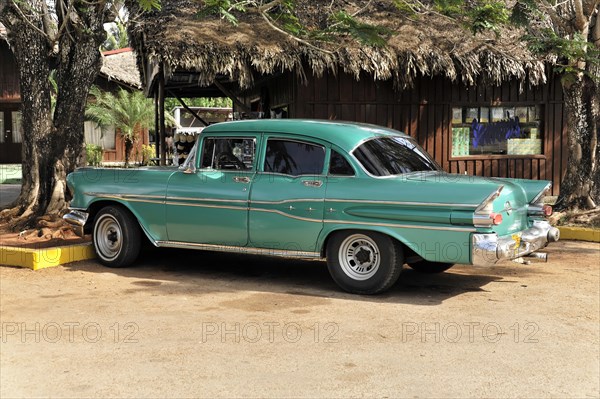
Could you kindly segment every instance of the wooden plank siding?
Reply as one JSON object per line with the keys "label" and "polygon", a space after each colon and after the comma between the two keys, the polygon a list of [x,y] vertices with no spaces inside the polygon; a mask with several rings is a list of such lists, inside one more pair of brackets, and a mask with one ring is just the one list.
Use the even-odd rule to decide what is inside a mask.
{"label": "wooden plank siding", "polygon": [[[318,78],[307,74],[308,83],[304,86],[291,72],[272,79],[269,85],[271,100],[276,98],[277,106],[287,105],[290,118],[311,118],[354,121],[377,124],[403,131],[416,139],[418,143],[426,149],[446,171],[453,173],[466,173],[480,176],[537,179],[547,179],[553,182],[553,196],[558,194],[561,179],[565,172],[567,156],[563,111],[562,89],[558,77],[551,77],[548,84],[535,87],[525,86],[522,92],[517,82],[506,83],[499,87],[482,85],[473,87],[453,83],[442,77],[424,77],[416,81],[414,88],[395,92],[391,82],[374,82],[365,75],[361,75],[357,82],[352,76],[340,71],[335,75],[330,73]],[[543,141],[543,155],[500,155],[451,157],[451,107],[466,106],[498,106],[536,105],[540,107],[542,118],[541,132]],[[247,104],[260,93],[260,88],[254,88],[241,96]]]}
{"label": "wooden plank siding", "polygon": [[18,72],[13,54],[5,41],[0,40],[0,103],[16,103],[20,102],[20,90],[19,85]]}

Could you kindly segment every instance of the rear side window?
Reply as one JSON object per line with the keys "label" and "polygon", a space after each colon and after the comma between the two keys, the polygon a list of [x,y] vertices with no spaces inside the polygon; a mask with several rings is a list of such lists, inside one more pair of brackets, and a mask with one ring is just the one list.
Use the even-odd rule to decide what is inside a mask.
{"label": "rear side window", "polygon": [[329,167],[329,174],[339,176],[354,176],[355,174],[354,170],[348,161],[340,154],[336,150],[331,150],[330,162]]}
{"label": "rear side window", "polygon": [[294,176],[307,175],[320,175],[323,171],[325,155],[325,147],[318,145],[296,141],[277,139],[268,139],[264,167],[265,172],[285,174]]}
{"label": "rear side window", "polygon": [[353,153],[355,157],[369,173],[375,176],[387,176],[422,171],[431,171],[442,170],[439,166],[411,137],[389,136],[387,137],[379,137],[366,141],[355,149]]}

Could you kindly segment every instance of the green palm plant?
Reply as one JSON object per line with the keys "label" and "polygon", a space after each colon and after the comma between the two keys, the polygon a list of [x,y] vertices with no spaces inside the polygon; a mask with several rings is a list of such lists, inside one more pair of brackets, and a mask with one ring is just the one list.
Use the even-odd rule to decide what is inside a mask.
{"label": "green palm plant", "polygon": [[94,97],[94,100],[88,102],[85,114],[87,119],[95,122],[102,127],[114,126],[119,132],[123,138],[125,143],[125,167],[129,166],[130,154],[134,144],[138,137],[140,130],[151,127],[154,122],[154,112],[151,100],[146,98],[142,92],[137,91],[131,92],[121,89],[115,94],[108,92],[104,92],[94,85],[90,91],[90,95]]}
{"label": "green palm plant", "polygon": [[125,48],[129,46],[129,40],[125,23],[119,21],[115,21],[115,23],[107,29],[107,38],[101,47],[101,50],[104,51],[115,50]]}

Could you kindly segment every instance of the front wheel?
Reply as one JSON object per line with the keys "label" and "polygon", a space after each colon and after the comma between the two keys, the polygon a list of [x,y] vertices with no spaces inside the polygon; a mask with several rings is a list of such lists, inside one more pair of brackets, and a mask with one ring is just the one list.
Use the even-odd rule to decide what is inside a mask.
{"label": "front wheel", "polygon": [[334,233],[327,245],[327,262],[329,271],[333,279],[342,289],[355,294],[377,294],[386,290],[396,282],[402,269],[403,261],[403,250],[400,244],[386,235],[374,232],[362,231],[345,231]]}
{"label": "front wheel", "polygon": [[432,262],[430,261],[422,260],[417,262],[408,264],[412,269],[420,273],[429,274],[434,274],[441,273],[451,268],[455,264],[451,263]]}
{"label": "front wheel", "polygon": [[99,211],[94,221],[93,241],[95,249],[101,263],[109,267],[125,267],[133,263],[139,254],[141,246],[141,234],[139,225],[137,221],[129,211],[122,207],[118,206],[107,206]]}

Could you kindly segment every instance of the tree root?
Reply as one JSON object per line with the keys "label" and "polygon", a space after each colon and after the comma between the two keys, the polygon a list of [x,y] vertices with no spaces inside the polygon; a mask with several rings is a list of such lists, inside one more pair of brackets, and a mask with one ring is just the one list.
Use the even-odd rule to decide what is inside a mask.
{"label": "tree root", "polygon": [[600,226],[600,207],[595,209],[587,210],[577,210],[571,211],[555,212],[550,218],[551,223],[559,225],[567,225],[584,227],[599,228]]}
{"label": "tree root", "polygon": [[71,237],[75,234],[70,224],[63,220],[61,216],[57,215],[47,215],[37,218],[32,222],[29,218],[18,216],[19,210],[17,207],[0,211],[0,230],[14,233],[19,232],[19,237],[25,240],[37,240],[66,239]]}

